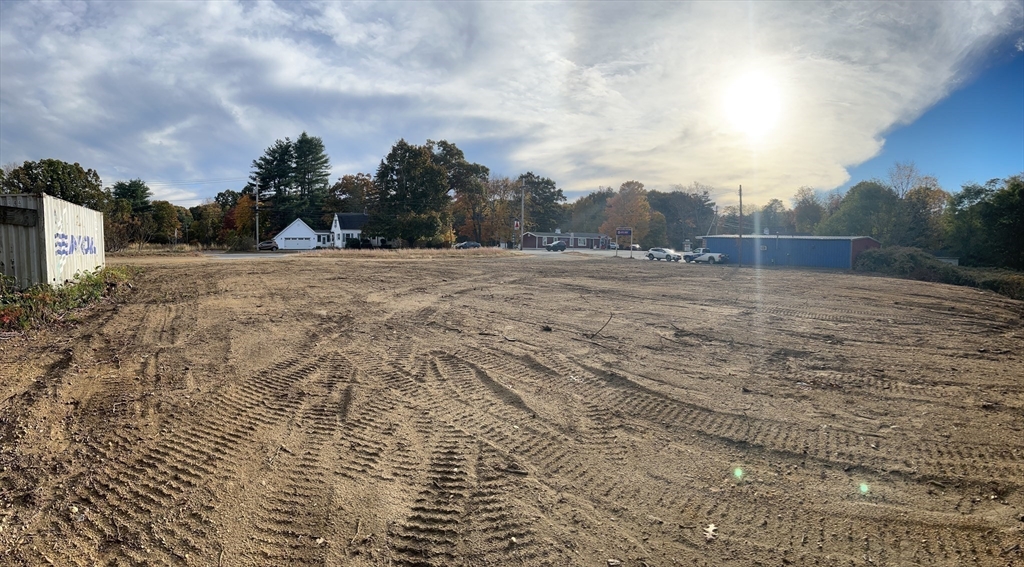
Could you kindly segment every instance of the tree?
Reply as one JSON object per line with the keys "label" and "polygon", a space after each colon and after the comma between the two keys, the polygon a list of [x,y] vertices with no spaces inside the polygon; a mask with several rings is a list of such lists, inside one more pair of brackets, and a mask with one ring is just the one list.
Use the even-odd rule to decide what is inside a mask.
{"label": "tree", "polygon": [[570,210],[570,217],[569,230],[576,232],[589,232],[596,233],[600,231],[600,227],[605,221],[604,215],[608,200],[615,195],[615,190],[611,187],[599,187],[598,190],[580,198],[575,202],[568,206]]}
{"label": "tree", "polygon": [[825,209],[820,200],[813,189],[807,186],[799,188],[793,200],[793,207],[792,212],[795,232],[799,233],[808,234],[812,233],[825,215]]}
{"label": "tree", "polygon": [[532,172],[528,172],[519,176],[518,180],[525,189],[526,193],[526,218],[523,222],[526,230],[545,231],[553,231],[558,228],[563,216],[563,210],[560,204],[566,200],[562,190],[557,188],[555,182],[549,178],[537,176]]}
{"label": "tree", "polygon": [[649,230],[646,236],[642,239],[640,243],[643,248],[660,247],[666,246],[667,241],[667,229],[665,216],[660,211],[652,211],[650,216],[649,225]]}
{"label": "tree", "polygon": [[903,199],[910,190],[921,185],[923,178],[915,163],[912,160],[907,162],[896,162],[888,171],[888,185],[894,192],[899,199]]}
{"label": "tree", "polygon": [[987,232],[988,248],[992,258],[990,262],[994,265],[1000,265],[1024,271],[1024,176],[1018,175],[1006,179],[1002,188],[992,195],[982,210],[981,217]]}
{"label": "tree", "polygon": [[820,224],[816,232],[820,235],[871,236],[885,245],[893,244],[892,236],[895,225],[899,199],[893,190],[875,181],[857,183],[845,195],[837,212]]}
{"label": "tree", "polygon": [[127,200],[131,206],[133,215],[139,215],[150,211],[151,207],[150,198],[152,194],[147,185],[140,179],[133,179],[129,181],[121,181],[115,182],[112,189],[114,198]]}
{"label": "tree", "polygon": [[942,248],[942,215],[950,194],[938,187],[918,186],[906,193],[903,199],[899,204],[899,221],[895,230],[897,243],[903,246],[915,247],[930,251],[936,251]]}
{"label": "tree", "polygon": [[425,240],[432,244],[450,243],[453,239],[451,224],[450,199],[445,168],[436,163],[430,147],[410,144],[403,139],[394,145],[386,158],[381,161],[374,179],[374,190],[367,200],[370,218],[363,231],[369,235],[403,238],[411,246],[418,240]]}
{"label": "tree", "polygon": [[190,212],[194,220],[191,226],[191,238],[200,243],[206,245],[210,245],[217,239],[222,223],[224,212],[218,204],[213,202],[209,202],[198,206],[190,208]]}
{"label": "tree", "polygon": [[637,181],[627,181],[620,186],[619,192],[608,200],[605,216],[607,220],[600,226],[600,233],[608,235],[614,235],[617,227],[633,227],[632,237],[633,242],[642,242],[650,230],[651,210],[643,184]]}
{"label": "tree", "polygon": [[250,175],[251,182],[259,188],[260,198],[267,194],[277,197],[290,194],[295,183],[295,149],[290,139],[286,137],[283,141],[279,139],[271,146],[267,148],[262,156],[252,162],[253,171]]}
{"label": "tree", "polygon": [[714,217],[714,205],[709,196],[711,187],[694,182],[690,186],[674,185],[671,192],[647,191],[647,199],[652,210],[660,213],[664,216],[666,224],[666,232],[664,241],[673,247],[681,248],[686,240],[694,241],[707,234]]}
{"label": "tree", "polygon": [[358,173],[354,175],[345,175],[329,188],[324,204],[324,213],[342,212],[353,213],[360,213],[366,211],[366,198],[373,190],[373,178],[370,174]]}
{"label": "tree", "polygon": [[482,240],[484,215],[487,196],[486,186],[489,176],[489,169],[483,165],[468,162],[463,153],[455,144],[442,140],[438,142],[428,140],[426,146],[430,149],[435,163],[444,168],[449,191],[453,193],[455,201],[453,211],[453,223],[458,233],[478,241]]}
{"label": "tree", "polygon": [[[225,211],[232,209],[238,201],[241,195],[241,193],[229,189],[220,192],[215,196],[214,201]],[[247,186],[247,190],[251,188],[251,186]]]}
{"label": "tree", "polygon": [[27,161],[20,166],[12,168],[6,165],[0,192],[10,194],[26,193],[31,194],[46,194],[98,211],[103,211],[110,202],[110,195],[103,190],[101,181],[96,171],[91,169],[87,170],[77,163],[72,164],[54,159],[44,159],[37,162]]}
{"label": "tree", "polygon": [[760,226],[761,232],[766,229],[772,234],[790,234],[794,231],[793,216],[791,211],[787,210],[783,202],[776,198],[770,200],[759,212]]}
{"label": "tree", "polygon": [[153,237],[160,241],[171,243],[181,228],[181,223],[178,216],[178,212],[175,206],[167,201],[160,200],[152,202],[152,207]]}
{"label": "tree", "polygon": [[943,221],[947,237],[947,251],[959,257],[962,264],[982,266],[1003,266],[1018,269],[1024,269],[1024,200],[1024,179],[1020,174],[1003,180],[992,179],[984,185],[974,184],[964,185],[960,191],[951,196],[945,209]]}
{"label": "tree", "polygon": [[328,188],[331,169],[330,161],[326,153],[322,139],[318,137],[311,137],[304,130],[293,144],[294,163],[293,172],[294,185],[299,195],[304,197],[316,194],[325,194]]}
{"label": "tree", "polygon": [[513,223],[520,215],[520,204],[521,186],[517,181],[508,177],[490,178],[486,185],[487,200],[482,229],[483,241],[495,242],[511,242],[518,237],[518,231],[514,231]]}

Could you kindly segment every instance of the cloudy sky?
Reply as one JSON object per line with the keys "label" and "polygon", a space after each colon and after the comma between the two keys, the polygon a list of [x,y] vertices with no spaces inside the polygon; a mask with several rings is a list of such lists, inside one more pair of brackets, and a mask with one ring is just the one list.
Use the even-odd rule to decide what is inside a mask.
{"label": "cloudy sky", "polygon": [[[911,129],[932,109],[979,81],[991,69],[1024,69],[1024,5],[1021,1],[849,2],[403,2],[339,3],[199,1],[156,2],[36,2],[1,0],[0,5],[0,164],[54,157],[98,170],[106,186],[120,179],[142,178],[159,198],[190,207],[222,190],[242,188],[254,161],[276,139],[307,132],[324,140],[335,175],[373,171],[395,141],[450,140],[497,175],[515,176],[528,170],[554,179],[570,198],[635,178],[660,191],[696,181],[715,187],[717,201],[728,205],[740,183],[746,200],[789,199],[801,185],[826,190],[849,184],[851,170],[885,156],[886,138]],[[1021,79],[980,93],[972,106],[1024,97],[1024,72]],[[1024,157],[1010,155],[985,164],[981,180],[1020,172]],[[1024,117],[1010,115],[1008,147],[1022,147]],[[918,159],[911,143],[892,160]],[[939,180],[951,190],[963,180]]]}

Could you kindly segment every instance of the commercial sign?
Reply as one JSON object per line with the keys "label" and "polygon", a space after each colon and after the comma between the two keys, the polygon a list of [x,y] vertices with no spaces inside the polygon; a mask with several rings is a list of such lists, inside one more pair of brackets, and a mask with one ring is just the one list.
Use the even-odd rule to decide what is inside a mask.
{"label": "commercial sign", "polygon": [[628,227],[620,227],[616,229],[616,235],[619,236],[631,236],[632,234],[632,229]]}

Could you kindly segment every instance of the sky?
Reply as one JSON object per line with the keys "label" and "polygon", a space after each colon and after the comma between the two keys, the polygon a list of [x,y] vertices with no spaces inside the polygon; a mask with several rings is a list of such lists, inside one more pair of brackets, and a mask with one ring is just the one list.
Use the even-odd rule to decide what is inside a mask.
{"label": "sky", "polygon": [[157,198],[192,207],[224,190],[243,188],[255,159],[277,140],[306,133],[322,138],[332,164],[332,177],[374,170],[396,141],[449,140],[497,176],[531,172],[553,179],[571,200],[597,189],[636,179],[661,192],[696,182],[713,187],[712,195],[719,204],[732,205],[742,184],[745,204],[790,199],[802,185],[825,191],[884,174],[895,161],[911,161],[946,187],[1024,172],[1024,5],[1023,1],[845,2],[364,2],[39,2],[0,0],[0,165],[53,157],[97,170],[106,187],[119,180],[144,179]]}

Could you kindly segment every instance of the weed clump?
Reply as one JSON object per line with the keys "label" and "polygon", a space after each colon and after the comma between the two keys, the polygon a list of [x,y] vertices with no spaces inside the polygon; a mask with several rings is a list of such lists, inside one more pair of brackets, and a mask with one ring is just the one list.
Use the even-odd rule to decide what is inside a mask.
{"label": "weed clump", "polygon": [[105,298],[122,293],[130,287],[130,281],[138,272],[137,268],[125,266],[98,269],[88,273],[80,274],[77,281],[56,287],[45,284],[37,285],[25,290],[19,290],[13,278],[6,276],[0,276],[0,330],[6,331],[25,330],[73,319],[73,311]]}

